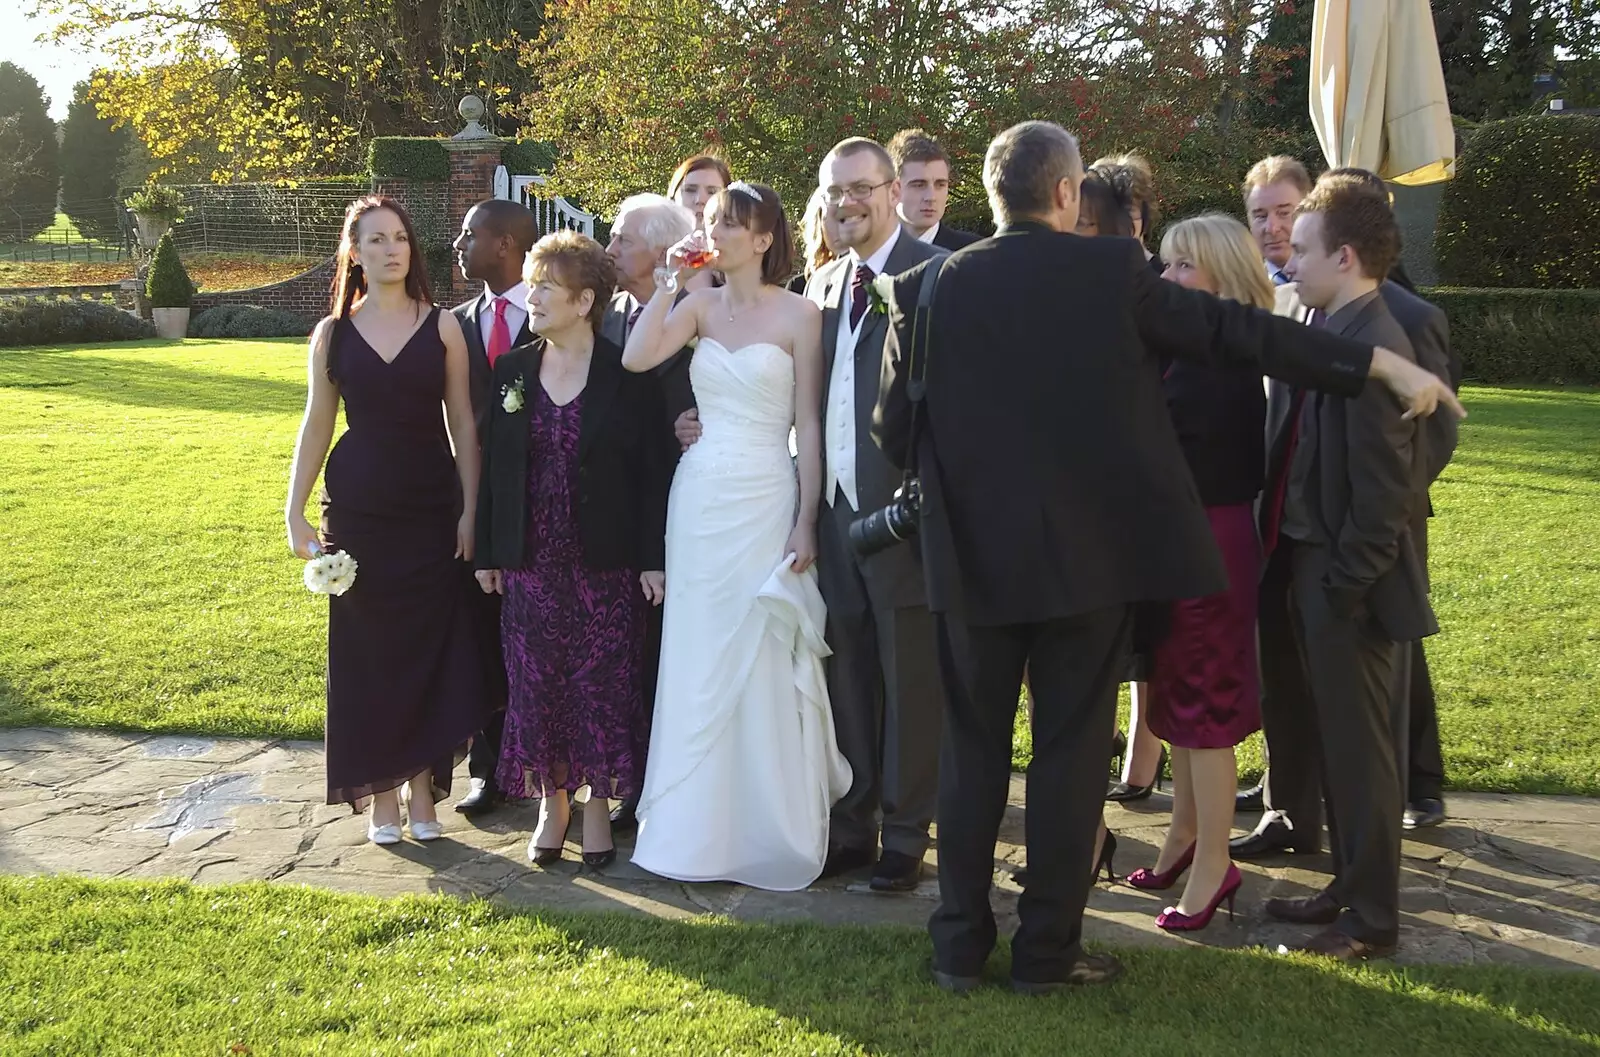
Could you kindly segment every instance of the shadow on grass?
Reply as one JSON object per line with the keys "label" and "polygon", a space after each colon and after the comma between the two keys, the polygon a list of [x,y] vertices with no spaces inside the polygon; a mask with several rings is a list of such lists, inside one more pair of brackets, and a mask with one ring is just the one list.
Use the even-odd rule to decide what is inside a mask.
{"label": "shadow on grass", "polygon": [[[0,350],[0,389],[36,390],[43,389],[68,393],[84,399],[144,407],[273,416],[294,415],[304,407],[305,385],[273,378],[216,373],[149,360],[133,360],[58,348]],[[116,348],[155,347],[148,343],[127,343]]]}

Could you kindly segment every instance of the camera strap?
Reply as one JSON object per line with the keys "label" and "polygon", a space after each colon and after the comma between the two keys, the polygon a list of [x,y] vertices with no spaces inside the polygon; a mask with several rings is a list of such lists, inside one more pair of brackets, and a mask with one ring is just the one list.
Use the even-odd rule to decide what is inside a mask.
{"label": "camera strap", "polygon": [[924,270],[920,285],[917,304],[913,314],[909,349],[907,358],[908,374],[906,393],[911,406],[911,415],[908,433],[907,461],[904,478],[905,483],[914,480],[917,474],[917,457],[920,434],[922,405],[925,398],[928,349],[932,305],[939,279],[950,256],[941,254]]}

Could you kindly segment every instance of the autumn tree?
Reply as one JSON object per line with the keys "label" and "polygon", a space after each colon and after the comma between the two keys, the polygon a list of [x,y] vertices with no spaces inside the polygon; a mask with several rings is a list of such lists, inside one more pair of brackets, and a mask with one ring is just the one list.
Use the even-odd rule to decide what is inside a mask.
{"label": "autumn tree", "polygon": [[133,129],[160,169],[191,168],[211,159],[215,180],[299,178],[357,170],[369,136],[449,134],[459,126],[454,110],[463,93],[476,92],[499,114],[503,102],[528,90],[531,77],[517,65],[519,45],[541,32],[543,10],[537,0],[406,0],[377,4],[357,0],[34,0],[35,9],[53,21],[55,39],[97,46],[114,57],[109,70],[96,75],[89,93],[104,115]]}

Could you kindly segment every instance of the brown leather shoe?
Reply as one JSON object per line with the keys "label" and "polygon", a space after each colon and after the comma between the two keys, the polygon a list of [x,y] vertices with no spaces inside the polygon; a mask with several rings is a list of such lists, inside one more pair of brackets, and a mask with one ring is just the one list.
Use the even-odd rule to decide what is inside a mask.
{"label": "brown leather shoe", "polygon": [[1345,962],[1357,961],[1387,957],[1395,953],[1397,945],[1393,943],[1384,944],[1365,941],[1338,930],[1330,928],[1313,936],[1303,944],[1290,949],[1297,952],[1304,952]]}
{"label": "brown leather shoe", "polygon": [[1284,899],[1269,899],[1263,907],[1267,915],[1278,920],[1298,924],[1330,925],[1336,921],[1342,909],[1336,900],[1325,891],[1311,897]]}
{"label": "brown leather shoe", "polygon": [[1107,983],[1119,976],[1122,971],[1122,964],[1112,955],[1097,953],[1091,954],[1085,953],[1075,962],[1066,979],[1059,981],[1028,981],[1013,977],[1011,981],[1012,988],[1016,993],[1028,995],[1047,995],[1072,988]]}

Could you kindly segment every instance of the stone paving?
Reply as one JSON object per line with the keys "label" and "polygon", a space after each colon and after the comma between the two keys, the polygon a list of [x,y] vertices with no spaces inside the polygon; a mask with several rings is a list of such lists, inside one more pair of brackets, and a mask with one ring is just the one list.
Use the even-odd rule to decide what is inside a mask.
{"label": "stone paving", "polygon": [[[890,897],[869,892],[863,874],[824,882],[800,893],[770,893],[727,884],[683,884],[655,877],[631,865],[624,840],[616,863],[600,872],[580,867],[574,841],[565,860],[547,871],[531,866],[525,853],[537,806],[512,804],[476,825],[442,805],[443,840],[379,847],[366,842],[365,822],[346,807],[324,805],[320,743],[23,729],[0,731],[0,871],[17,874],[74,873],[123,878],[180,877],[203,883],[266,880],[384,896],[431,892],[570,910],[620,910],[670,917],[717,914],[745,920],[924,925],[937,891],[931,874],[916,893]],[[1402,963],[1513,963],[1600,969],[1600,801],[1579,798],[1454,793],[1449,823],[1408,837],[1404,850]],[[1294,942],[1305,931],[1266,920],[1259,907],[1270,896],[1306,894],[1318,887],[1329,864],[1326,855],[1246,864],[1237,922],[1221,917],[1195,939],[1168,936],[1152,923],[1173,893],[1143,893],[1122,884],[1096,886],[1086,928],[1089,943],[1239,946]],[[1153,862],[1169,806],[1160,793],[1130,809],[1108,804],[1107,822],[1119,836],[1118,874]],[[1023,861],[1021,779],[1015,776],[996,856],[994,903],[1004,931],[1014,926],[1017,889],[1010,871]]]}

